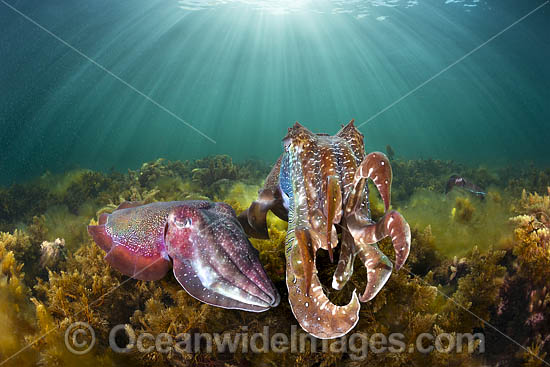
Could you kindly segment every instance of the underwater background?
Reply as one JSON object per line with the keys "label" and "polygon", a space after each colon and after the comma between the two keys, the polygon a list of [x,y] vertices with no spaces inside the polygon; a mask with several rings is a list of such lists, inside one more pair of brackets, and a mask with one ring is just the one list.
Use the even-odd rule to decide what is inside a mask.
{"label": "underwater background", "polygon": [[[550,2],[541,0],[183,0],[49,1],[0,0],[0,298],[0,366],[148,365],[185,366],[333,366],[545,366],[550,364],[550,169]],[[347,352],[251,353],[115,353],[108,343],[110,329],[122,323],[140,332],[177,334],[187,332],[261,332],[266,325],[272,333],[288,333],[295,320],[290,309],[285,281],[285,241],[287,222],[268,216],[269,240],[250,239],[281,296],[280,306],[260,314],[211,307],[190,297],[170,274],[156,283],[130,279],[108,265],[85,228],[126,201],[150,202],[198,199],[228,202],[238,215],[252,203],[282,149],[282,139],[296,120],[315,133],[335,134],[351,118],[364,136],[366,151],[386,152],[393,168],[392,207],[404,215],[412,230],[411,254],[403,270],[394,273],[375,299],[362,305],[355,333],[404,333],[406,346],[413,346],[421,333],[483,333],[484,351],[474,342],[474,353],[372,353],[357,362]],[[95,329],[97,342],[90,352],[80,356],[67,350],[64,331],[75,322],[85,322]],[[359,263],[343,291],[327,293],[332,303],[347,304],[354,288],[364,290],[367,272]],[[483,190],[483,196],[458,188],[445,192],[451,174],[463,177]],[[328,285],[335,267],[322,250],[317,256],[320,280]],[[372,187],[370,203],[374,220],[383,216],[384,206]],[[391,241],[383,240],[379,248],[392,255]]]}
{"label": "underwater background", "polygon": [[297,121],[314,131],[332,133],[353,118],[366,137],[367,151],[380,150],[390,143],[401,156],[409,158],[434,158],[495,165],[530,162],[548,164],[550,79],[549,14],[545,6],[384,112],[380,112],[536,8],[543,1],[491,0],[296,1],[278,0],[248,1],[129,0],[84,2],[59,0],[42,2],[16,1],[11,5],[210,138],[206,138],[2,3],[0,10],[1,89],[0,116],[2,125],[0,165],[2,169],[1,183],[8,184],[42,174],[46,170],[58,172],[77,166],[99,170],[137,168],[141,163],[161,157],[169,159],[190,159],[212,154],[227,154],[239,161],[255,157],[271,163],[278,157],[285,130]]}

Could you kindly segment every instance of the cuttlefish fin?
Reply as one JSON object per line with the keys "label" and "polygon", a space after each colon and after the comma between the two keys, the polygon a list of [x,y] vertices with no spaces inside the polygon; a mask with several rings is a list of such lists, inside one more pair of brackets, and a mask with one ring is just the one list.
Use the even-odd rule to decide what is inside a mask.
{"label": "cuttlefish fin", "polygon": [[331,262],[333,262],[332,233],[333,227],[333,223],[336,215],[337,209],[341,211],[342,203],[342,196],[340,188],[337,177],[332,175],[327,177],[327,185],[326,212],[327,226],[326,231],[327,235],[326,239],[327,243],[327,248]]}
{"label": "cuttlefish fin", "polygon": [[88,232],[92,237],[96,244],[103,250],[107,252],[110,250],[113,244],[111,237],[107,233],[105,228],[105,224],[108,216],[108,214],[102,214],[99,219],[99,225],[89,225],[87,228]]}
{"label": "cuttlefish fin", "polygon": [[233,285],[222,277],[215,277],[210,284],[203,284],[197,271],[193,265],[191,260],[174,258],[173,261],[173,268],[174,274],[177,280],[187,293],[196,299],[207,304],[228,309],[236,309],[254,312],[262,312],[267,310],[273,306],[264,300],[256,297]]}
{"label": "cuttlefish fin", "polygon": [[158,280],[163,278],[172,265],[170,259],[159,253],[151,256],[143,256],[118,243],[114,242],[111,237],[106,231],[105,224],[107,216],[101,215],[99,222],[104,224],[88,226],[88,232],[99,247],[107,253],[105,259],[109,264],[122,273],[135,279],[142,280]]}
{"label": "cuttlefish fin", "polygon": [[137,207],[142,206],[145,204],[141,201],[123,201],[115,210],[115,211],[118,210],[130,208],[134,208]]}
{"label": "cuttlefish fin", "polygon": [[148,256],[139,255],[125,247],[118,245],[114,245],[108,253],[106,254],[105,259],[109,264],[122,273],[135,279],[151,281],[162,279],[173,265],[170,260],[162,255]]}
{"label": "cuttlefish fin", "polygon": [[98,222],[99,225],[105,225],[107,221],[107,219],[109,215],[110,214],[104,213],[100,215]]}

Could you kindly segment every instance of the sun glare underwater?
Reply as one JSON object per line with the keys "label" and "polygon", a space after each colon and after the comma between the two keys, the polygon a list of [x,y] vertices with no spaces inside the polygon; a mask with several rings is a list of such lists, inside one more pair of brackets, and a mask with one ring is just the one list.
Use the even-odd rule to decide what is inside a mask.
{"label": "sun glare underwater", "polygon": [[257,366],[550,366],[550,61],[550,0],[531,0],[47,0],[0,0],[0,292],[0,366]]}

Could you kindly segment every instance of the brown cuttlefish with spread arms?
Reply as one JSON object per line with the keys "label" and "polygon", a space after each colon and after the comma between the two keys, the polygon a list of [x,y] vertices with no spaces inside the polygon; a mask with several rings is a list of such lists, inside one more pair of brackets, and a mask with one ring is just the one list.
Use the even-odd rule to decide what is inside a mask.
{"label": "brown cuttlefish with spread arms", "polygon": [[[376,152],[365,155],[363,135],[354,127],[353,120],[335,135],[315,134],[296,122],[283,140],[284,152],[273,168],[257,198],[246,211],[239,216],[239,220],[249,237],[268,238],[266,215],[269,210],[289,223],[286,241],[286,278],[291,308],[302,328],[317,338],[327,339],[340,337],[348,333],[357,324],[360,307],[359,301],[366,302],[374,298],[390,277],[393,266],[392,261],[377,247],[377,242],[390,236],[396,253],[395,269],[401,268],[409,255],[411,237],[409,225],[397,211],[390,210],[392,171],[388,158],[382,153]],[[339,291],[351,277],[355,258],[359,257],[367,269],[367,284],[362,296],[358,297],[354,290],[350,303],[344,306],[336,306],[327,297],[317,275],[316,262],[316,251],[321,248],[327,251],[332,262],[334,249],[340,241],[341,248],[337,267],[333,277],[332,287]],[[378,222],[372,221],[368,198],[368,179],[372,180],[379,192],[384,203],[386,213]]]}

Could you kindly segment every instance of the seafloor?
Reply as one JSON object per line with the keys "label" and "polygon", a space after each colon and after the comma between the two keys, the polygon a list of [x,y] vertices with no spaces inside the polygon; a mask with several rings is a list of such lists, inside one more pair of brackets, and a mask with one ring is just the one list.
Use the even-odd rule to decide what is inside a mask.
{"label": "seafloor", "polygon": [[[160,160],[145,164],[137,171],[103,173],[80,169],[61,174],[45,174],[34,181],[0,189],[0,358],[6,365],[85,366],[100,365],[303,366],[357,365],[380,366],[475,366],[480,365],[519,366],[541,366],[550,349],[550,294],[546,291],[550,272],[550,171],[528,166],[494,169],[490,167],[473,168],[447,161],[391,159],[394,172],[392,203],[407,219],[412,229],[411,254],[403,270],[394,272],[386,286],[373,301],[362,305],[359,323],[353,331],[366,334],[399,332],[405,335],[407,346],[413,345],[420,333],[483,333],[485,337],[484,351],[442,353],[371,353],[360,362],[336,348],[331,352],[247,353],[238,348],[235,353],[188,353],[132,352],[121,354],[113,352],[108,343],[111,327],[124,323],[137,332],[180,334],[188,332],[224,333],[261,332],[267,325],[272,333],[288,333],[292,325],[297,325],[287,300],[284,247],[286,224],[272,216],[268,218],[271,240],[251,240],[260,253],[260,259],[283,298],[278,308],[260,314],[216,308],[200,303],[185,293],[170,273],[162,281],[148,282],[129,279],[110,267],[103,259],[104,254],[88,236],[85,226],[95,221],[99,213],[112,210],[125,200],[152,202],[202,198],[229,203],[238,214],[250,204],[271,167],[253,160],[235,165],[228,156],[213,156],[195,161],[175,162]],[[88,354],[77,355],[67,350],[64,340],[67,327],[77,321],[87,322],[95,330],[97,343]],[[484,200],[460,190],[444,195],[445,183],[451,174],[460,174],[487,190]],[[354,287],[362,291],[366,281],[366,270],[358,261],[354,275],[343,291],[329,293],[330,300],[339,304],[347,303]],[[324,252],[318,258],[321,280],[328,285],[334,268]],[[372,214],[379,217],[382,209],[376,195],[371,195]],[[386,254],[393,256],[392,244],[385,239],[380,246]]]}

